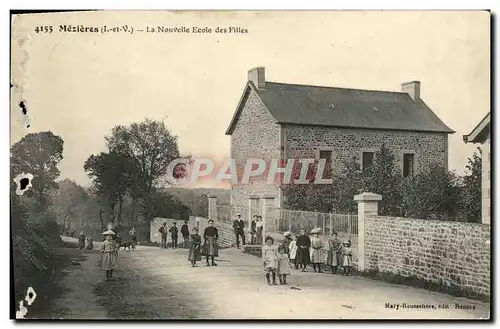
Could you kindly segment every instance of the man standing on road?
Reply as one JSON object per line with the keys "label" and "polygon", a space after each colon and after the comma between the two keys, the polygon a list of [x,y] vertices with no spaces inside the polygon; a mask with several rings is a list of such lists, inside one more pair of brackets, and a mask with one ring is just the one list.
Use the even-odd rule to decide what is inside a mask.
{"label": "man standing on road", "polygon": [[190,236],[189,232],[188,221],[187,219],[181,228],[181,233],[183,237],[183,246],[184,248],[188,248],[189,236]]}
{"label": "man standing on road", "polygon": [[239,212],[236,216],[237,218],[233,223],[233,227],[236,238],[236,242],[238,250],[240,247],[240,235],[242,239],[242,244],[245,245],[245,238],[244,229],[245,225],[242,219],[241,220],[241,215]]}
{"label": "man standing on road", "polygon": [[167,235],[168,231],[167,228],[167,224],[165,221],[161,227],[160,227],[159,231],[161,234],[161,249],[166,249],[167,247]]}
{"label": "man standing on road", "polygon": [[176,225],[176,222],[173,222],[173,226],[172,226],[169,231],[171,234],[172,242],[172,246],[175,250],[177,248],[178,234],[178,229]]}

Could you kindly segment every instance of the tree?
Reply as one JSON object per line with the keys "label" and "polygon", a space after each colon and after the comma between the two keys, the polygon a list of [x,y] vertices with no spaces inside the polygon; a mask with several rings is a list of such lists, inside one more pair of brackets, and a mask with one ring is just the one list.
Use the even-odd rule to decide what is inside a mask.
{"label": "tree", "polygon": [[59,176],[60,172],[57,166],[63,158],[63,139],[49,131],[29,134],[11,147],[11,169],[15,175],[19,174],[23,172],[30,173],[34,176],[32,183],[32,192],[28,191],[27,195],[35,195],[42,210],[47,209],[47,192],[52,188],[57,188],[55,181]]}
{"label": "tree", "polygon": [[117,126],[112,129],[111,135],[106,137],[107,145],[110,151],[125,155],[133,160],[136,165],[134,184],[135,188],[134,195],[142,200],[143,212],[146,218],[150,220],[155,216],[152,208],[154,203],[152,197],[153,189],[158,181],[166,176],[168,165],[175,159],[180,158],[177,141],[177,137],[173,135],[166,126],[164,122],[154,121],[147,119],[139,123],[133,123],[129,126]]}
{"label": "tree", "polygon": [[160,217],[169,218],[173,218],[176,213],[179,217],[179,219],[189,219],[190,209],[184,204],[176,197],[166,192],[159,192],[154,194],[153,198],[154,202],[154,212],[156,216]]}
{"label": "tree", "polygon": [[134,184],[136,180],[136,165],[132,159],[125,155],[116,152],[102,153],[96,156],[92,155],[84,163],[84,168],[88,175],[93,181],[97,194],[104,197],[108,203],[108,219],[114,223],[114,215],[116,203],[118,203],[118,215],[117,222],[121,222],[122,213],[124,198],[127,191],[132,190]]}
{"label": "tree", "polygon": [[59,225],[70,231],[73,230],[78,230],[82,225],[85,218],[85,204],[88,198],[85,190],[79,185],[69,179],[65,179],[57,183],[58,184],[58,188],[51,191],[50,196],[51,203],[50,207],[56,215],[57,221]]}
{"label": "tree", "polygon": [[[278,180],[284,196],[284,203],[286,208],[293,210],[327,212],[331,211],[334,198],[334,189],[332,184],[315,184],[315,180],[318,169],[318,162],[316,161],[313,163],[309,164],[305,179],[309,182],[306,184],[296,184],[295,180],[299,180],[302,169],[302,165],[298,159],[294,159],[292,172],[290,177],[290,181],[283,184],[283,174],[281,174]],[[325,179],[332,176],[332,172],[330,168],[326,167],[321,177]],[[279,167],[284,167],[287,165],[283,162]]]}
{"label": "tree", "polygon": [[404,212],[406,217],[426,219],[444,219],[453,218],[460,212],[460,196],[459,177],[452,172],[447,171],[444,167],[434,163],[430,165],[427,169],[413,177],[404,180],[402,192]]}
{"label": "tree", "polygon": [[332,207],[334,211],[342,213],[357,213],[357,204],[354,200],[354,196],[363,192],[363,171],[361,170],[358,158],[355,156],[344,162],[342,172],[334,177],[334,183],[333,181],[335,199]]}
{"label": "tree", "polygon": [[[380,193],[383,197],[380,207],[380,214],[385,215],[399,215],[401,202],[400,191],[400,184],[401,178],[395,169],[395,158],[386,146],[382,145],[376,156],[372,165],[364,170],[361,170],[358,158],[354,156],[348,160],[343,162],[341,172],[332,176],[330,171],[326,170],[322,178],[332,177],[332,184],[309,184],[284,186],[286,206],[296,210],[303,210],[327,212],[331,211],[349,213],[357,213],[357,206],[353,196],[363,192]],[[317,170],[317,162],[311,166],[307,176],[308,180],[313,181]],[[292,177],[298,178],[299,170],[294,167]]]}
{"label": "tree", "polygon": [[123,126],[117,126],[113,128],[111,136],[106,137],[107,144],[110,151],[126,155],[135,161],[138,165],[138,173],[139,181],[145,191],[149,194],[152,190],[156,181],[166,174],[168,165],[175,159],[180,158],[177,141],[177,137],[171,134],[163,122],[154,121],[147,119],[140,123],[134,123],[127,127]]}
{"label": "tree", "polygon": [[464,188],[463,199],[464,211],[467,217],[476,222],[480,222],[481,218],[482,198],[481,192],[482,188],[482,155],[481,148],[478,148],[478,151],[473,154],[472,158],[468,158],[468,163],[466,167],[468,173],[463,178],[463,182]]}
{"label": "tree", "polygon": [[401,210],[400,206],[402,201],[400,192],[402,177],[395,168],[395,158],[391,151],[382,143],[380,150],[376,152],[374,159],[373,164],[367,168],[363,170],[363,192],[370,192],[382,195],[382,200],[379,205],[379,211],[380,215],[391,216],[397,216],[401,214]]}

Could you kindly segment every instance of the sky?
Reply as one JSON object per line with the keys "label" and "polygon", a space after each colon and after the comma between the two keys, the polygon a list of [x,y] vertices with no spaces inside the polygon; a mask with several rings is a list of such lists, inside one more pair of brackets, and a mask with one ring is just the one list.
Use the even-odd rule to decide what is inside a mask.
{"label": "sky", "polygon": [[[421,97],[446,125],[457,132],[449,138],[449,168],[462,174],[468,159],[479,145],[464,144],[461,136],[469,133],[490,110],[490,17],[488,12],[455,11],[451,12],[355,12],[168,12],[162,11],[148,12],[118,11],[114,12],[65,13],[15,16],[12,30],[12,73],[11,144],[17,143],[26,133],[50,130],[64,140],[64,159],[60,162],[61,179],[69,178],[82,185],[89,186],[90,182],[83,169],[84,162],[90,155],[106,151],[104,136],[116,125],[126,125],[146,119],[164,120],[173,134],[178,136],[180,152],[199,156],[207,156],[218,162],[230,156],[230,137],[225,134],[247,80],[247,70],[257,66],[266,67],[266,81],[375,90],[400,91],[402,82],[421,80]],[[158,26],[194,28],[240,27],[249,31],[242,34],[182,34],[137,32]],[[97,33],[59,32],[59,25],[89,27],[134,27],[134,33],[101,34]],[[18,100],[26,101],[31,127],[25,130],[19,122]],[[53,26],[53,33],[35,33],[36,26]],[[203,186],[213,187],[206,181]]]}

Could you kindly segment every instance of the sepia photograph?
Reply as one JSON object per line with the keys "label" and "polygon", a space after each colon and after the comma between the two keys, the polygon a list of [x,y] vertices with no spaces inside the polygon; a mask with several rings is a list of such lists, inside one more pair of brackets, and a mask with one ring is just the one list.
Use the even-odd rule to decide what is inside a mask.
{"label": "sepia photograph", "polygon": [[491,320],[492,289],[491,194],[492,14],[489,10],[439,11],[257,11],[92,10],[86,11],[34,12],[10,11],[10,294],[11,320],[28,320]]}

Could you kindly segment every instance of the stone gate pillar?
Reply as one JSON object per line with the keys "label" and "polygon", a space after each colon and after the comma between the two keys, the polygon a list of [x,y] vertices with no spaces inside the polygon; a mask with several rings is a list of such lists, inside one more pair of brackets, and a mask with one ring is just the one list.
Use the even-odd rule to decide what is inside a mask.
{"label": "stone gate pillar", "polygon": [[267,235],[271,232],[278,232],[278,228],[276,214],[276,198],[273,196],[264,196],[261,198],[262,204],[263,230],[263,241]]}
{"label": "stone gate pillar", "polygon": [[358,203],[358,243],[357,247],[358,263],[358,270],[361,271],[365,270],[365,238],[366,234],[365,227],[365,215],[378,215],[378,202],[382,200],[382,196],[380,195],[369,192],[365,192],[354,196],[354,200]]}
{"label": "stone gate pillar", "polygon": [[217,197],[214,195],[208,195],[208,219],[212,219],[212,220],[216,221],[218,217],[217,208]]}

